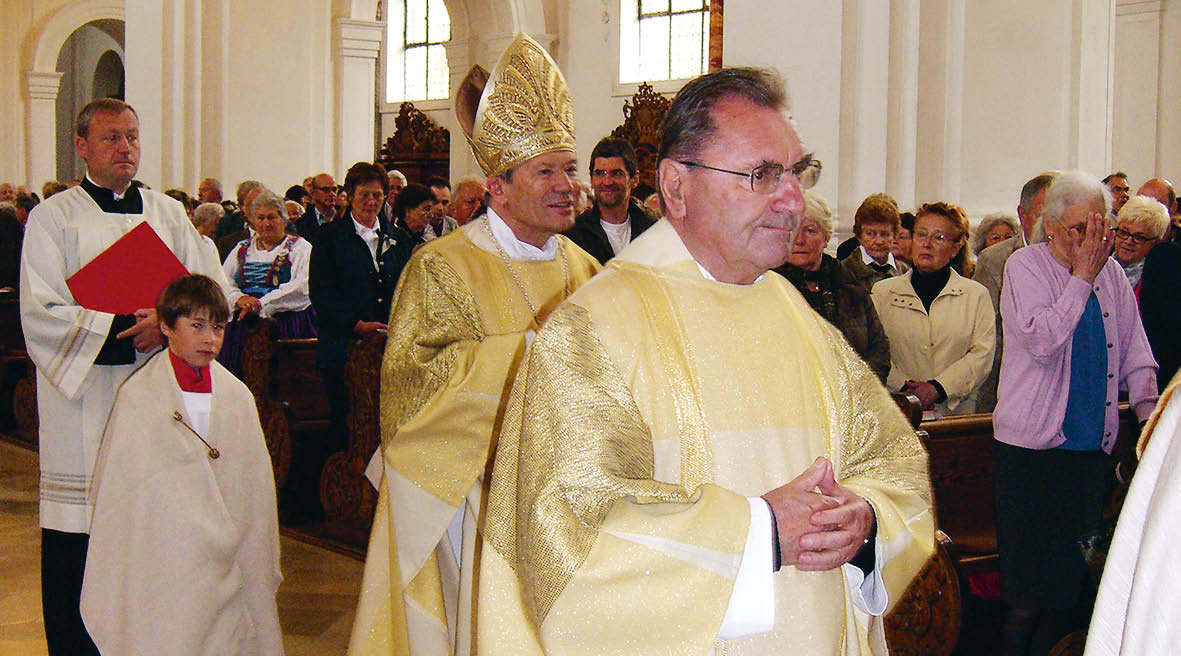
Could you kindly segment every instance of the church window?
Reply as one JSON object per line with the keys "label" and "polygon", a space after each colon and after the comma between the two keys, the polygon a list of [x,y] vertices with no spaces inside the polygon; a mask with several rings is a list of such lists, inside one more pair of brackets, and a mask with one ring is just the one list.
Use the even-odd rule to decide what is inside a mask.
{"label": "church window", "polygon": [[389,103],[449,98],[450,93],[450,71],[444,46],[451,38],[450,19],[443,0],[391,0],[387,17],[385,101]]}
{"label": "church window", "polygon": [[709,0],[620,0],[620,83],[691,78],[707,71],[709,43]]}

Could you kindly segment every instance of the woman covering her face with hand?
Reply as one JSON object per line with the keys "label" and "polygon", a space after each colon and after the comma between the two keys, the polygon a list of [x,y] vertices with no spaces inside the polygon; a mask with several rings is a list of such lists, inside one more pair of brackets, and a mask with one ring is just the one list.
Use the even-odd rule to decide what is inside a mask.
{"label": "woman covering her face with hand", "polygon": [[1110,193],[1100,181],[1087,173],[1073,172],[1058,176],[1048,188],[1038,242],[1014,252],[1006,264],[1001,295],[1004,341],[997,405],[994,411],[996,518],[1003,598],[1010,608],[1005,628],[1006,653],[1024,653],[1028,648],[1042,654],[1072,627],[1069,622],[1084,594],[1088,573],[1079,542],[1098,532],[1109,469],[1108,458],[1119,432],[1118,397],[1121,387],[1127,390],[1132,408],[1142,422],[1147,418],[1157,399],[1156,366],[1142,327],[1133,292],[1118,264],[1109,257],[1115,240],[1109,221]]}

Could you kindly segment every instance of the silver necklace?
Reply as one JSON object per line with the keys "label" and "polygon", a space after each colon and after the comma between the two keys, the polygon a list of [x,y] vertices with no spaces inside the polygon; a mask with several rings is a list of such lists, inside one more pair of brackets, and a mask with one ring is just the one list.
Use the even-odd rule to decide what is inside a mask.
{"label": "silver necklace", "polygon": [[[528,307],[535,321],[537,321],[537,310],[528,293],[525,286],[512,265],[509,257],[492,232],[489,219],[485,217],[484,227],[496,248],[499,255],[508,269],[515,283],[521,292]],[[568,263],[564,250],[559,242],[557,250],[562,263],[563,273],[563,298],[568,295],[569,279]]]}

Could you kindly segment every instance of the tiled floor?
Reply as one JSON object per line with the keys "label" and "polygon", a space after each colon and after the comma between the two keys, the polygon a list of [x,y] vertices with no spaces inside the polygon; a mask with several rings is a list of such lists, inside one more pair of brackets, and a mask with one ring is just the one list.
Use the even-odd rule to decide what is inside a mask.
{"label": "tiled floor", "polygon": [[[37,454],[5,442],[0,442],[0,654],[7,656],[37,656],[46,654],[40,605],[40,534],[37,524]],[[345,654],[361,579],[363,564],[354,559],[284,537],[281,541],[284,581],[278,593],[279,611],[287,656]]]}

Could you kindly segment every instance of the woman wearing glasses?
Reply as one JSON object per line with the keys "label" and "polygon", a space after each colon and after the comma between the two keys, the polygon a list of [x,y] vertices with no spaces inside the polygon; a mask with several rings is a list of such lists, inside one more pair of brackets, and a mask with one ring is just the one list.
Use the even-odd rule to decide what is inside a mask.
{"label": "woman wearing glasses", "polygon": [[1083,626],[1090,613],[1083,603],[1088,571],[1080,542],[1098,531],[1110,454],[1118,436],[1118,393],[1124,387],[1139,419],[1146,419],[1157,399],[1156,368],[1136,307],[1134,294],[1118,265],[1109,258],[1114,237],[1108,223],[1110,194],[1098,178],[1074,171],[1057,177],[1048,188],[1038,242],[1015,252],[1006,263],[1001,298],[1004,349],[994,416],[996,516],[1003,598],[1010,608],[1006,621],[1004,654],[1045,653],[1061,636]]}
{"label": "woman wearing glasses", "polygon": [[1167,210],[1158,200],[1145,196],[1135,196],[1127,201],[1118,212],[1114,234],[1114,245],[1113,256],[1123,268],[1129,282],[1139,298],[1141,278],[1145,260],[1152,249],[1160,241],[1169,225],[1169,215]]}
{"label": "woman wearing glasses", "polygon": [[957,206],[941,202],[923,204],[916,212],[912,248],[912,270],[903,275],[883,280],[874,285],[872,292],[873,301],[890,343],[891,365],[887,386],[890,390],[908,392],[918,397],[924,410],[936,417],[975,412],[976,392],[991,369],[995,337],[995,315],[986,287],[956,273],[965,258],[968,224],[963,210]]}

